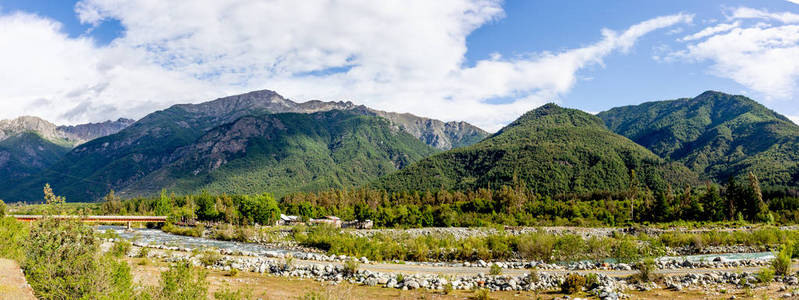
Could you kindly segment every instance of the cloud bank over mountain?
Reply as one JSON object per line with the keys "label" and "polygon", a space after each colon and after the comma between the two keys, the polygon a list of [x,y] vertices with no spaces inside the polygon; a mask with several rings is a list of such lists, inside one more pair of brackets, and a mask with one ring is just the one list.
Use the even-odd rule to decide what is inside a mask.
{"label": "cloud bank over mountain", "polygon": [[[659,29],[691,22],[693,15],[683,13],[652,18],[618,31],[597,28],[597,39],[580,47],[532,53],[508,58],[498,55],[466,65],[467,36],[478,28],[504,18],[501,1],[480,0],[365,2],[345,1],[276,1],[267,4],[259,1],[144,1],[84,0],[75,5],[75,12],[81,22],[95,26],[112,19],[121,23],[125,32],[109,44],[100,46],[87,36],[69,37],[58,22],[41,16],[20,12],[0,15],[0,68],[7,70],[0,75],[5,83],[0,89],[4,109],[0,118],[9,118],[35,111],[42,117],[61,123],[73,123],[104,120],[121,116],[137,118],[155,109],[161,109],[175,103],[198,102],[225,95],[266,88],[276,90],[296,100],[350,100],[383,110],[405,112],[447,120],[465,120],[494,131],[531,108],[557,99],[559,95],[569,92],[579,80],[576,73],[590,66],[602,65],[608,54],[628,52],[642,36]],[[500,98],[510,101],[493,102]]]}

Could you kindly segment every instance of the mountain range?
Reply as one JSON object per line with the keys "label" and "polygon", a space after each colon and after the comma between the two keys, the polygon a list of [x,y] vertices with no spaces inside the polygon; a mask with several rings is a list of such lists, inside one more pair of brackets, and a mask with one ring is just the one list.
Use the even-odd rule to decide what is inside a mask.
{"label": "mountain range", "polygon": [[445,122],[413,115],[381,111],[350,102],[313,100],[299,104],[267,89],[196,104],[180,104],[152,113],[135,122],[126,119],[74,126],[57,126],[35,117],[24,117],[0,123],[0,198],[9,201],[39,201],[42,185],[49,183],[69,201],[92,201],[100,198],[112,189],[124,197],[149,196],[163,189],[178,193],[272,193],[278,196],[293,192],[356,187],[368,185],[393,191],[462,190],[522,183],[541,195],[593,191],[625,191],[634,182],[651,189],[699,184],[702,180],[721,183],[752,171],[766,186],[793,189],[799,184],[799,126],[747,97],[710,91],[693,98],[648,102],[637,105],[614,108],[595,115],[550,104],[533,109],[493,135],[465,122]]}
{"label": "mountain range", "polygon": [[58,161],[74,147],[90,140],[117,132],[133,123],[133,120],[123,119],[98,123],[91,123],[72,126],[58,126],[40,118],[29,116],[24,116],[11,120],[0,120],[0,174],[4,174],[3,181],[7,181],[33,175],[49,167]]}
{"label": "mountain range", "polygon": [[[578,110],[563,108],[550,103],[529,112],[486,139],[473,145],[433,155],[411,166],[383,178],[377,183],[377,187],[393,191],[422,190],[472,190],[476,188],[523,183],[534,191],[543,195],[597,191],[621,191],[629,188],[633,180],[651,188],[664,188],[669,184],[696,184],[696,175],[681,164],[666,161],[645,148],[622,136],[608,130],[600,118]],[[633,179],[633,170],[638,175]]]}
{"label": "mountain range", "polygon": [[[262,90],[197,104],[180,104],[148,115],[118,132],[77,145],[56,162],[31,178],[9,178],[0,182],[0,198],[25,201],[36,200],[42,185],[49,183],[70,201],[91,201],[99,198],[112,189],[120,191],[123,196],[151,195],[163,188],[173,188],[183,191],[194,191],[201,187],[210,192],[263,192],[262,187],[273,193],[293,184],[329,188],[353,187],[387,173],[437,151],[479,141],[488,133],[465,122],[444,122],[411,115],[385,112],[347,102],[325,102],[316,100],[300,103],[289,100],[272,91]],[[336,173],[340,162],[333,158],[333,164],[318,164],[308,159],[298,159],[301,155],[310,156],[307,151],[320,150],[314,158],[340,156],[349,151],[352,159],[367,155],[360,164],[352,164],[348,170]],[[277,165],[284,167],[283,173],[310,174],[308,182],[296,182],[289,176],[268,181],[275,184],[254,181],[271,175]],[[235,150],[232,143],[219,143],[215,138],[235,140],[241,143]],[[283,144],[276,148],[263,139],[280,140]],[[270,163],[265,157],[253,157],[254,152],[272,155]],[[332,116],[321,113],[333,111],[348,112]],[[335,180],[327,180],[337,176],[343,176]],[[343,173],[361,174],[348,176]],[[290,166],[284,164],[294,161]]]}
{"label": "mountain range", "polygon": [[799,127],[787,118],[744,96],[708,91],[695,97],[665,101],[647,102],[639,105],[616,108],[597,114],[611,130],[627,137],[666,159],[682,163],[697,173],[704,180],[726,183],[729,178],[744,175],[752,171],[765,186],[795,188],[799,182]]}

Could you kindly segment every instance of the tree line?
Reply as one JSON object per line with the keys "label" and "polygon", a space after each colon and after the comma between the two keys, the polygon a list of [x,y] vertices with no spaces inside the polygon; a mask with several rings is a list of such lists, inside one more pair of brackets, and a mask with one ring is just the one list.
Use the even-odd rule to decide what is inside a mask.
{"label": "tree line", "polygon": [[725,185],[708,184],[698,187],[667,188],[663,190],[651,190],[637,183],[633,175],[628,190],[616,192],[598,191],[576,194],[540,195],[520,182],[495,188],[483,188],[466,191],[453,191],[445,190],[418,192],[392,192],[371,188],[349,189],[333,189],[316,192],[300,192],[286,195],[278,201],[268,194],[254,195],[213,195],[206,193],[176,196],[163,191],[159,197],[137,198],[122,201],[110,192],[101,206],[104,214],[144,214],[167,215],[173,220],[197,220],[238,224],[273,224],[281,213],[301,216],[304,220],[334,215],[346,220],[373,220],[378,227],[481,226],[495,224],[515,226],[554,225],[611,226],[634,223],[654,223],[684,221],[741,221],[771,223],[795,223],[799,218],[799,197],[776,191],[763,191],[756,176],[750,173],[747,179],[732,179]]}

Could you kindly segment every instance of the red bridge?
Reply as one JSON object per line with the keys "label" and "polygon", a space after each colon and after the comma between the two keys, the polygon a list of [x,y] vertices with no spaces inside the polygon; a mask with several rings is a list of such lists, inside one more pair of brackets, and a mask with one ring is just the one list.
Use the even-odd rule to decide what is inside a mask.
{"label": "red bridge", "polygon": [[[85,222],[112,223],[127,223],[128,228],[130,228],[130,224],[136,222],[140,223],[149,222],[154,222],[159,223],[166,222],[167,218],[166,216],[124,216],[104,215],[92,216],[70,215],[51,215],[50,218],[63,219],[76,219]],[[42,215],[11,215],[19,221],[36,221],[45,217]]]}

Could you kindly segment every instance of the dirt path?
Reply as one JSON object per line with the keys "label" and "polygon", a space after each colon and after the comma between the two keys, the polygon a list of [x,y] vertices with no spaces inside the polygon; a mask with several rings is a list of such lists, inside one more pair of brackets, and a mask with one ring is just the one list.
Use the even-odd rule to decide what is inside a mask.
{"label": "dirt path", "polygon": [[33,291],[27,283],[23,274],[18,264],[14,261],[6,259],[0,259],[0,300],[19,300],[36,299],[33,294]]}

